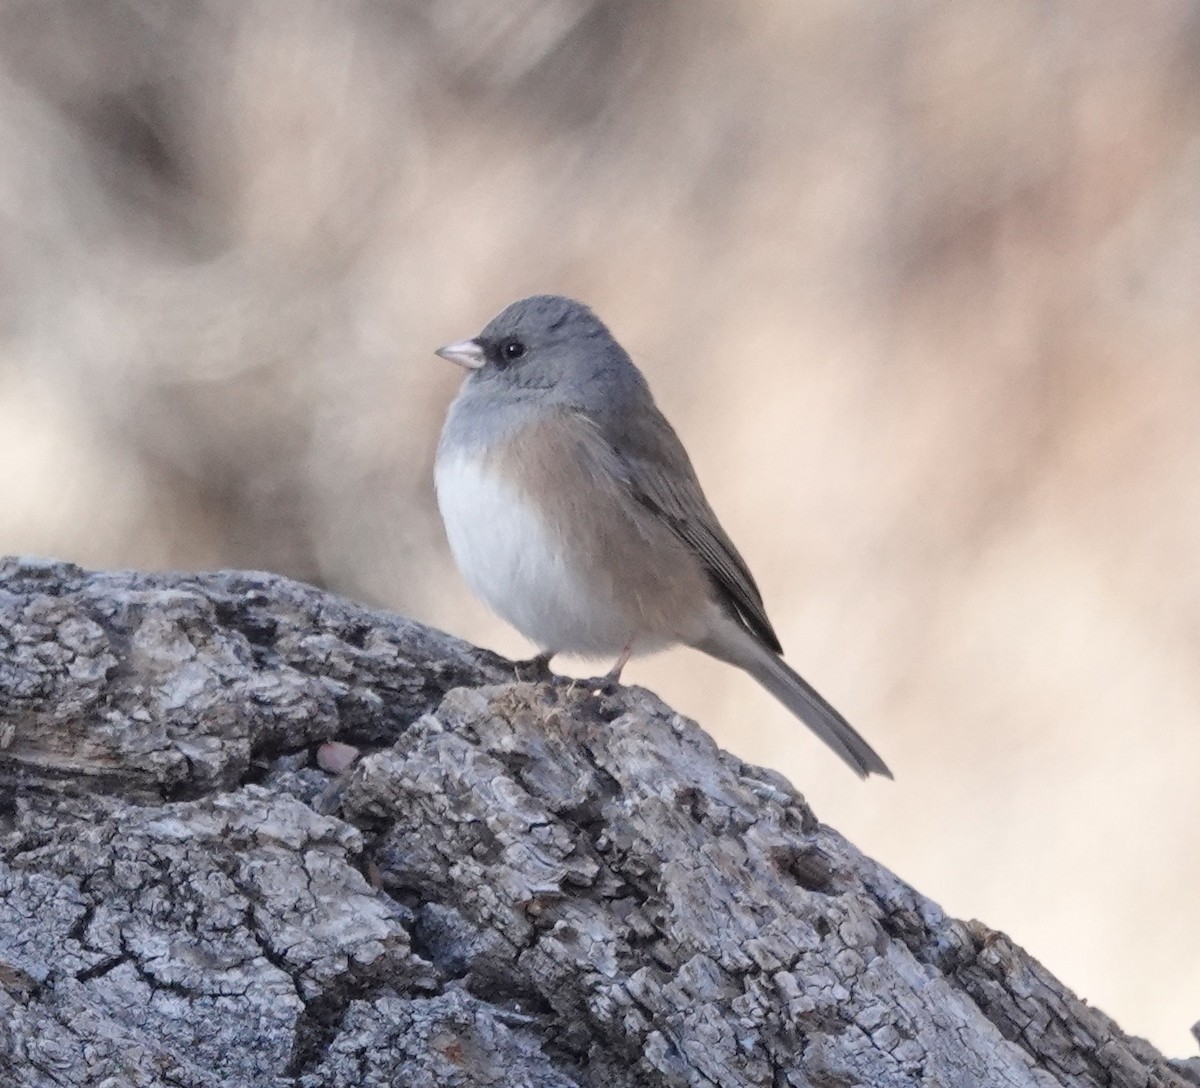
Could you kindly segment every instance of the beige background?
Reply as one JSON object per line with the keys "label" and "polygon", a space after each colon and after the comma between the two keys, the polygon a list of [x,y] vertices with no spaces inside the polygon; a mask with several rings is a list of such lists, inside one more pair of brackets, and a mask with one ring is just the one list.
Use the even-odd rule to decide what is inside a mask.
{"label": "beige background", "polygon": [[828,820],[948,909],[1008,931],[1079,992],[1176,1056],[1196,1052],[1187,1028],[1200,1016],[1200,721],[1200,9],[1181,0],[911,3],[524,0],[501,4],[285,0],[6,0],[0,4],[0,548],[108,567],[261,567],[313,580],[515,654],[529,649],[469,599],[451,565],[432,506],[430,471],[437,427],[460,375],[429,353],[527,292],[553,290],[589,300],[639,361],[690,449],[711,499],[756,572],[790,657],[890,760],[897,781],[860,784],[746,678],[684,650],[629,669],[741,754],[787,773]]}

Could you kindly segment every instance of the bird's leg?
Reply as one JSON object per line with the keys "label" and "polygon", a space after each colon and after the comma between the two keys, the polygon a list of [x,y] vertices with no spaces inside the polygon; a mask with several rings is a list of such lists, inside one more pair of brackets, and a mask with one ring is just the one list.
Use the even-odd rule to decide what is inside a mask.
{"label": "bird's leg", "polygon": [[619,685],[620,677],[623,669],[632,656],[634,637],[630,637],[613,667],[603,676],[586,682],[591,689],[599,692],[610,693],[614,692]]}
{"label": "bird's leg", "polygon": [[632,637],[626,644],[621,654],[611,669],[606,673],[604,678],[610,685],[618,685],[622,671],[632,656],[633,641]]}
{"label": "bird's leg", "polygon": [[546,650],[526,660],[514,662],[514,670],[519,680],[529,682],[536,682],[549,680],[554,676],[549,667],[550,661],[556,654],[557,650]]}

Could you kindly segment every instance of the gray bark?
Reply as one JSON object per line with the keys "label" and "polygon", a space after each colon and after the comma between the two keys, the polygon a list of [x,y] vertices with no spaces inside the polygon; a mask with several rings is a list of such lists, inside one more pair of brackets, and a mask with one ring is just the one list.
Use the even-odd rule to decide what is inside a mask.
{"label": "gray bark", "polygon": [[[699,728],[637,688],[602,696],[566,682],[518,683],[508,662],[416,624],[269,574],[89,574],[68,565],[11,560],[0,564],[0,1084],[34,1086],[607,1086],[1178,1086],[1200,1084],[1195,1063],[1171,1062],[1077,998],[1001,933],[953,919],[824,825],[784,779],[721,752]],[[364,754],[340,776],[321,771],[311,752],[332,738],[358,746]]]}

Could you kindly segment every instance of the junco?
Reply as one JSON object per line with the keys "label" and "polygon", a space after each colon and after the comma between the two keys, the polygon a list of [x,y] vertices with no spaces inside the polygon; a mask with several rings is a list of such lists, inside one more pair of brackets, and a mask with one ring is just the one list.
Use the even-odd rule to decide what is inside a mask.
{"label": "junco", "polygon": [[880,757],[831,705],[786,663],[752,575],[710,508],[680,440],[655,404],[643,374],[587,306],[560,296],[534,296],[510,305],[476,337],[442,347],[437,354],[470,370],[448,414],[438,448],[435,473],[437,499],[457,565],[470,586],[492,609],[545,651],[539,659],[544,665],[555,652],[618,657],[608,678],[615,682],[630,656],[682,643],[744,669],[805,723],[861,776],[891,773]]}

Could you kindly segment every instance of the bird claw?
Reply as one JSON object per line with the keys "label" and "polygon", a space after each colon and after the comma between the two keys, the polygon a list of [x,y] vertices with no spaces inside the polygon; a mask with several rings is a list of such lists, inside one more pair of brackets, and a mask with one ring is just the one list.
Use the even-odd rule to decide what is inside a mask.
{"label": "bird claw", "polygon": [[514,671],[518,680],[522,682],[536,683],[549,681],[553,679],[555,675],[549,667],[550,662],[554,655],[555,651],[546,651],[526,660],[513,662]]}
{"label": "bird claw", "polygon": [[619,675],[611,672],[601,676],[575,681],[579,686],[594,694],[600,694],[608,696],[614,695],[620,690],[621,686]]}

